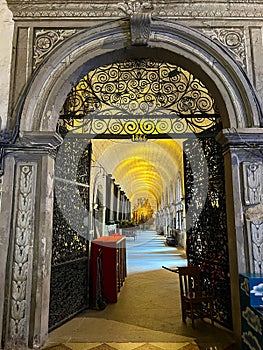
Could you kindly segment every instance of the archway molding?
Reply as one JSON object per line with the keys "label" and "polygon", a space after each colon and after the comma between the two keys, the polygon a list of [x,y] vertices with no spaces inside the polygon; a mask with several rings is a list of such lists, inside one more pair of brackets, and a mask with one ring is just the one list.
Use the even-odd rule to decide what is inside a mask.
{"label": "archway molding", "polygon": [[[132,45],[130,37],[130,23],[128,19],[114,21],[81,31],[65,41],[50,54],[34,73],[13,116],[19,121],[20,138],[22,151],[25,144],[31,147],[31,155],[26,148],[24,153],[15,154],[13,160],[10,152],[7,161],[7,169],[2,187],[14,188],[12,181],[16,182],[18,190],[25,188],[23,181],[27,182],[30,175],[32,188],[28,202],[32,198],[36,200],[35,206],[30,207],[29,215],[36,224],[30,233],[32,240],[37,238],[39,247],[36,253],[35,264],[31,263],[28,274],[28,291],[34,275],[39,276],[32,293],[35,300],[34,305],[30,304],[31,292],[28,292],[24,306],[28,308],[22,321],[26,329],[20,335],[32,346],[39,347],[46,341],[48,329],[48,294],[50,279],[50,267],[48,263],[51,253],[54,162],[46,148],[58,143],[59,137],[54,141],[53,137],[56,131],[59,114],[69,91],[88,71],[105,64],[128,58],[144,57],[170,61],[179,65],[193,73],[208,87],[217,103],[225,129],[231,128],[242,130],[258,128],[262,125],[262,111],[257,95],[242,69],[224,48],[197,31],[175,22],[152,17],[150,23],[148,40],[141,46]],[[233,157],[229,154],[225,159],[229,175],[227,190],[229,198],[229,230],[232,234],[231,238],[233,253],[231,276],[236,281],[232,281],[233,303],[232,307],[235,311],[234,330],[238,333],[240,320],[239,313],[237,251],[240,247],[245,251],[242,225],[235,227],[235,217],[242,213],[242,204],[237,208],[241,197],[239,183],[233,190],[234,178],[239,170],[233,164]],[[12,191],[6,195],[10,203],[10,212],[15,219],[20,211],[18,203],[12,206]],[[2,338],[15,334],[10,321],[12,317],[8,314],[5,321],[7,330]],[[19,235],[19,227],[15,227],[13,235]],[[160,220],[164,220],[164,214],[160,213]],[[10,257],[10,266],[14,263]]]}
{"label": "archway molding", "polygon": [[36,71],[25,93],[21,113],[20,129],[22,136],[24,132],[55,131],[60,111],[70,89],[90,70],[102,65],[121,59],[136,57],[153,57],[173,62],[193,72],[201,81],[205,82],[216,100],[223,122],[224,128],[235,128],[239,129],[251,127],[259,127],[262,122],[262,112],[257,95],[242,69],[234,60],[230,54],[220,45],[193,29],[188,28],[178,23],[152,18],[150,25],[150,34],[146,46],[132,46],[130,42],[130,31],[128,19],[110,22],[91,29],[83,30],[67,40],[50,54],[50,55]]}

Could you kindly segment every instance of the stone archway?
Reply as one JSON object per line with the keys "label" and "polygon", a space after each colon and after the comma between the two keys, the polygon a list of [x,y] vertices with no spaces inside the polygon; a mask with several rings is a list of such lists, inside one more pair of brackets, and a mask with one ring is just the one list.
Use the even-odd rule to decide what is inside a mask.
{"label": "stone archway", "polygon": [[[197,77],[201,75],[218,102],[219,110],[223,118],[224,127],[236,128],[259,127],[261,122],[261,110],[254,90],[244,73],[229,54],[218,45],[194,30],[176,23],[153,19],[148,27],[149,33],[144,45],[139,43],[127,44],[130,36],[129,20],[118,21],[98,27],[80,32],[69,39],[49,56],[32,79],[25,94],[21,116],[20,130],[24,133],[37,131],[50,132],[55,130],[60,110],[71,87],[76,84],[86,71],[120,58],[133,57],[160,57],[175,60],[180,64],[194,72]],[[32,100],[37,102],[32,104]]]}
{"label": "stone archway", "polygon": [[[9,198],[9,211],[13,213],[13,220],[8,216],[5,226],[15,243],[8,258],[10,268],[7,273],[10,284],[18,285],[20,281],[14,271],[21,263],[14,252],[24,249],[25,253],[22,267],[28,266],[27,277],[23,280],[25,291],[24,298],[19,306],[22,312],[16,316],[10,311],[21,296],[20,289],[6,291],[11,301],[1,306],[7,311],[3,329],[3,338],[14,337],[21,338],[32,346],[41,346],[47,338],[48,324],[50,265],[52,226],[52,197],[54,169],[54,161],[52,157],[52,149],[62,141],[56,133],[56,127],[59,116],[59,112],[70,89],[87,70],[112,61],[117,58],[152,56],[164,55],[168,59],[174,60],[195,72],[197,76],[203,77],[218,103],[223,120],[223,128],[221,142],[224,146],[226,175],[227,209],[230,214],[228,221],[228,231],[231,254],[230,266],[232,293],[232,307],[235,311],[234,330],[238,336],[240,326],[238,282],[238,272],[247,272],[245,230],[238,220],[242,214],[242,203],[238,204],[242,195],[242,184],[233,182],[235,177],[240,178],[245,175],[250,163],[245,154],[237,154],[245,142],[255,139],[260,144],[259,129],[262,117],[261,110],[255,92],[243,72],[227,52],[215,43],[194,30],[176,23],[148,17],[145,24],[145,17],[138,16],[130,21],[126,19],[109,23],[80,32],[69,39],[50,54],[33,76],[14,115],[20,120],[20,136],[21,144],[7,156],[3,182],[9,188],[14,182],[17,186],[13,202],[4,192],[3,198]],[[29,225],[25,235],[26,239],[21,246],[20,233],[24,226],[23,220],[25,212],[35,225]],[[239,165],[243,162],[245,171],[241,174]],[[32,245],[35,249],[30,256],[29,249]],[[237,258],[237,248],[241,254]],[[27,206],[21,205],[23,199]]]}

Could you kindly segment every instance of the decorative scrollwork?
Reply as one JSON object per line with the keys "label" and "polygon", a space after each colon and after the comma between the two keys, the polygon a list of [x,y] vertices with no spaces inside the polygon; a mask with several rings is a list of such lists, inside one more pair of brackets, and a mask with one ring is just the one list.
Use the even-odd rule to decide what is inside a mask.
{"label": "decorative scrollwork", "polygon": [[75,126],[77,121],[73,119],[67,120],[67,126],[72,128],[73,133],[83,133],[91,135],[99,135],[101,134],[111,136],[115,136],[120,135],[124,137],[128,136],[129,137],[136,134],[157,135],[168,135],[173,136],[174,134],[191,133],[199,133],[206,130],[214,125],[215,119],[213,118],[207,119],[205,125],[201,117],[200,124],[198,119],[193,118],[183,119],[173,113],[166,115],[164,114],[168,111],[164,111],[162,118],[151,118],[143,117],[136,119],[129,118],[124,116],[121,118],[114,117],[110,118],[107,114],[103,119],[95,118],[88,119],[79,125],[81,126]]}
{"label": "decorative scrollwork", "polygon": [[49,30],[51,29],[47,30],[37,30],[36,29],[34,38],[33,59],[34,59],[33,68],[35,69],[43,60],[56,46],[59,43],[65,39],[75,34],[78,31],[75,29],[57,29]]}
{"label": "decorative scrollwork", "polygon": [[52,256],[50,300],[49,321],[49,327],[52,329],[88,306],[88,252],[87,229],[85,222],[89,208],[89,193],[90,173],[91,151],[91,144],[84,140],[77,140],[73,138],[67,138],[58,152],[56,166],[55,198],[54,202],[53,221]]}
{"label": "decorative scrollwork", "polygon": [[[188,131],[197,133],[207,129],[216,124],[220,118],[213,98],[202,82],[195,78],[192,74],[178,66],[168,63],[154,61],[146,59],[139,60],[128,60],[101,67],[88,73],[70,92],[61,111],[60,124],[65,126],[70,130],[74,128],[82,132],[88,129],[91,134],[101,133],[108,134],[127,134],[132,135],[135,131],[150,134],[166,132],[167,133],[178,133]],[[128,122],[129,127],[123,125]]]}
{"label": "decorative scrollwork", "polygon": [[[228,254],[228,242],[226,220],[225,193],[224,186],[224,169],[222,151],[219,144],[212,138],[203,138],[198,141],[199,147],[196,140],[189,140],[184,143],[185,185],[185,196],[187,213],[186,217],[187,235],[187,256],[190,265],[197,265],[201,268],[204,281],[203,285],[207,292],[214,293],[215,299],[216,320],[231,329],[231,307]],[[193,219],[191,227],[187,221],[192,218],[188,215],[189,209],[193,208],[192,213]],[[204,158],[207,165],[208,174],[205,177],[204,170]],[[202,205],[202,214],[197,217],[196,213],[200,212],[200,205]],[[209,183],[205,186],[205,182]]]}
{"label": "decorative scrollwork", "polygon": [[57,158],[55,190],[53,229],[52,265],[54,265],[82,257],[86,250],[86,243],[87,229],[84,224],[84,219],[87,215],[89,208],[89,190],[90,172],[89,174],[91,153],[90,150],[91,144],[87,144],[86,140],[77,141],[73,139],[64,140],[63,149],[59,150]]}
{"label": "decorative scrollwork", "polygon": [[243,68],[246,68],[245,42],[244,29],[242,28],[214,28],[210,29],[204,28],[206,29],[202,29],[202,31],[214,40],[219,42],[220,43],[230,51],[233,55],[237,62],[239,62]]}
{"label": "decorative scrollwork", "polygon": [[50,286],[51,292],[50,299],[49,322],[49,331],[57,327],[67,320],[88,307],[88,302],[89,298],[88,293],[88,252],[84,253],[82,258],[75,260],[70,260],[59,265],[52,266],[51,271],[51,277]]}

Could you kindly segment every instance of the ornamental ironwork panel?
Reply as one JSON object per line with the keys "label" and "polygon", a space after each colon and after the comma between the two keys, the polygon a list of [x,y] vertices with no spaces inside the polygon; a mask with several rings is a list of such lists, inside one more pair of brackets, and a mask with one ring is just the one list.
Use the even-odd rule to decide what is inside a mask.
{"label": "ornamental ironwork panel", "polygon": [[203,287],[209,294],[213,293],[215,297],[215,316],[217,321],[228,328],[232,328],[231,301],[229,271],[228,240],[227,233],[225,197],[224,168],[221,146],[216,142],[214,138],[207,138],[203,137],[202,139],[188,140],[184,142],[184,163],[185,185],[186,218],[187,234],[187,256],[189,265],[196,265],[201,267],[203,279]]}
{"label": "ornamental ironwork panel", "polygon": [[90,175],[91,153],[91,144],[75,138],[66,138],[57,153],[55,176],[55,186],[53,220],[53,234],[52,257],[51,275],[50,298],[49,323],[50,330],[55,328],[84,309],[88,307],[88,284],[89,256],[87,234],[88,227],[85,224],[89,209],[89,191]]}
{"label": "ornamental ironwork panel", "polygon": [[82,258],[65,262],[64,263],[52,266],[51,275],[51,290],[50,303],[49,326],[50,331],[76,315],[78,313],[84,310],[88,307],[88,255],[87,250],[84,253]]}
{"label": "ornamental ironwork panel", "polygon": [[181,134],[187,132],[199,133],[210,128],[216,124],[220,123],[220,117],[214,99],[204,84],[189,72],[178,66],[165,62],[160,62],[147,59],[137,59],[118,62],[97,68],[91,71],[79,81],[77,85],[73,87],[68,95],[61,112],[59,124],[76,133],[115,135],[126,135],[143,134],[150,135],[173,134]]}

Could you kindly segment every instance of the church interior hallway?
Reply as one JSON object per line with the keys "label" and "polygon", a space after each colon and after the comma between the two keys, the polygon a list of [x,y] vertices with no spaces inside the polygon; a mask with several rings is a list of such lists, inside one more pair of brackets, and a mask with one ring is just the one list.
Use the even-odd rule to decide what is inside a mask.
{"label": "church interior hallway", "polygon": [[181,318],[178,275],[162,269],[162,265],[172,268],[186,264],[183,251],[174,247],[170,247],[165,244],[165,237],[157,235],[155,231],[138,231],[136,240],[127,237],[127,252],[128,276],[119,296],[118,303],[110,304],[103,310],[87,310],[49,334],[49,340],[44,348],[55,350],[86,350],[90,349],[103,350],[172,350],[181,349],[188,350],[195,349],[234,350],[232,333],[217,326],[213,326],[208,322],[196,321],[196,328],[193,329],[189,320],[186,325],[182,323]]}

